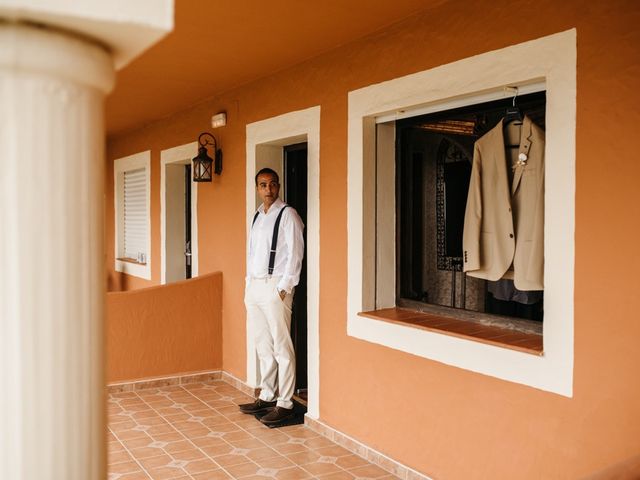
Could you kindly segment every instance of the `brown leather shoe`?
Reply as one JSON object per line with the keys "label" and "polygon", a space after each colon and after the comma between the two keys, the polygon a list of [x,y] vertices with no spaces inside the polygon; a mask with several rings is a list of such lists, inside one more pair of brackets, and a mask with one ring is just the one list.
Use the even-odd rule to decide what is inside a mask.
{"label": "brown leather shoe", "polygon": [[279,423],[294,416],[294,408],[287,409],[282,407],[277,406],[268,413],[259,419],[262,423],[267,425]]}
{"label": "brown leather shoe", "polygon": [[258,398],[252,403],[240,405],[239,406],[241,412],[247,414],[253,414],[262,413],[267,411],[276,406],[277,401],[265,401]]}

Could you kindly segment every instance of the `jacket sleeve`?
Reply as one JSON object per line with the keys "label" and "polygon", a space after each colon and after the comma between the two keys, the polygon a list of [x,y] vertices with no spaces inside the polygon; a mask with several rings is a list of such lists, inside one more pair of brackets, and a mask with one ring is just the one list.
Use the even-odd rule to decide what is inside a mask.
{"label": "jacket sleeve", "polygon": [[304,243],[303,230],[304,226],[301,219],[295,210],[291,207],[286,209],[283,219],[283,228],[284,238],[286,242],[285,246],[287,255],[287,260],[284,273],[278,284],[278,289],[291,293],[293,288],[299,283],[300,275],[304,253]]}
{"label": "jacket sleeve", "polygon": [[482,204],[482,177],[481,154],[476,142],[474,150],[471,175],[464,219],[463,242],[463,272],[472,271],[480,269],[481,265],[480,253],[481,231],[483,207]]}

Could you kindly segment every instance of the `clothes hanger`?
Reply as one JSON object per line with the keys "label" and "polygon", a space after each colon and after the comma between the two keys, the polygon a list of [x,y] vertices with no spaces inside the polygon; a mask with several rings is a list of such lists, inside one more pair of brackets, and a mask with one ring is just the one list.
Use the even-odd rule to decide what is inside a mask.
{"label": "clothes hanger", "polygon": [[[509,87],[515,89],[515,94],[512,101],[512,106],[507,108],[505,115],[503,118],[503,127],[505,127],[509,124],[518,125],[523,125],[523,116],[521,111],[516,105],[516,99],[518,95],[518,87]],[[519,148],[519,143],[514,145],[505,145],[505,147],[510,148]]]}

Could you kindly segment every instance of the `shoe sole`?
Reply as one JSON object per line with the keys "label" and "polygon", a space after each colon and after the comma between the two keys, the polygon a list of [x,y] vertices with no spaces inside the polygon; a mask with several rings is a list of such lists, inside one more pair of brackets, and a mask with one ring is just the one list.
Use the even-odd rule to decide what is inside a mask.
{"label": "shoe sole", "polygon": [[267,407],[267,408],[256,410],[251,410],[249,411],[245,410],[241,410],[240,409],[241,413],[252,415],[259,414],[267,412],[273,408],[274,407]]}
{"label": "shoe sole", "polygon": [[295,417],[295,412],[284,417],[280,418],[277,420],[268,420],[260,419],[260,422],[266,425],[272,425],[280,423]]}

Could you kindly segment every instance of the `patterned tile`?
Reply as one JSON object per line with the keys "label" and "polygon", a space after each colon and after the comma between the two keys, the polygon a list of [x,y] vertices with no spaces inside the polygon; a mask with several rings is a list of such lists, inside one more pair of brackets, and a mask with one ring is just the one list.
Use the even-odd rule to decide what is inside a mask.
{"label": "patterned tile", "polygon": [[333,444],[330,446],[316,449],[315,451],[319,454],[323,456],[341,457],[352,454],[347,450],[339,446]]}
{"label": "patterned tile", "polygon": [[278,473],[278,469],[264,468],[260,468],[257,473],[258,476],[273,477]]}
{"label": "patterned tile", "polygon": [[347,470],[353,468],[366,465],[369,463],[364,459],[356,455],[351,454],[343,457],[341,457],[336,460],[336,464],[342,468]]}
{"label": "patterned tile", "polygon": [[359,479],[376,479],[387,475],[389,473],[374,465],[367,465],[349,470],[349,472]]}
{"label": "patterned tile", "polygon": [[252,462],[243,463],[226,467],[225,466],[225,470],[234,478],[240,478],[245,477],[251,475],[256,475],[261,467]]}
{"label": "patterned tile", "polygon": [[198,381],[194,378],[181,385],[152,384],[151,388],[120,392],[112,390],[108,397],[108,446],[109,480],[226,480],[233,479],[294,480],[315,479],[324,480],[379,479],[398,478],[302,425],[270,430],[251,416],[240,413],[237,405],[251,401],[250,397],[224,382],[217,380]]}
{"label": "patterned tile", "polygon": [[353,475],[345,471],[342,471],[338,472],[326,475],[323,475],[319,477],[322,480],[350,480],[355,478]]}
{"label": "patterned tile", "polygon": [[109,473],[120,474],[135,472],[140,471],[141,469],[137,462],[133,461],[128,461],[126,462],[117,463],[109,465]]}
{"label": "patterned tile", "polygon": [[201,450],[196,448],[194,448],[187,450],[179,451],[170,455],[176,460],[181,460],[189,462],[197,460],[201,460],[206,458],[206,456]]}
{"label": "patterned tile", "polygon": [[254,459],[253,462],[264,468],[273,469],[281,469],[295,466],[291,461],[284,457],[279,455],[266,458],[258,459]]}
{"label": "patterned tile", "polygon": [[207,472],[195,474],[195,473],[191,475],[194,480],[227,480],[233,478],[227,473],[223,469],[219,469]]}
{"label": "patterned tile", "polygon": [[257,463],[263,459],[274,458],[280,455],[273,450],[267,447],[257,448],[251,449],[247,455],[248,458]]}
{"label": "patterned tile", "polygon": [[190,461],[184,468],[188,473],[192,474],[210,471],[220,470],[219,469],[218,465],[213,461],[209,459],[199,459],[201,460]]}
{"label": "patterned tile", "polygon": [[117,479],[120,480],[148,480],[152,477],[149,477],[146,473],[142,472],[133,472],[135,473],[124,474]]}
{"label": "patterned tile", "polygon": [[317,462],[322,456],[312,451],[303,452],[295,453],[287,455],[290,460],[299,465],[307,464],[313,462]]}
{"label": "patterned tile", "polygon": [[333,463],[311,463],[302,466],[303,469],[316,476],[324,475],[339,472],[343,470]]}
{"label": "patterned tile", "polygon": [[299,467],[292,467],[287,469],[279,470],[275,477],[279,480],[298,480],[307,479],[313,477],[309,473],[303,470]]}

